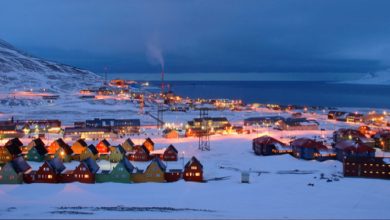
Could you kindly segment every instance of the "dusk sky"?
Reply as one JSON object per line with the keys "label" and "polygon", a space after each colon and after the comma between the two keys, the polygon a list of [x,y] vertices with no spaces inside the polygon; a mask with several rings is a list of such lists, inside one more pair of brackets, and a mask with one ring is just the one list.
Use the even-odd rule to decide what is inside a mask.
{"label": "dusk sky", "polygon": [[160,68],[156,54],[161,52],[167,72],[311,72],[315,73],[334,72],[367,72],[387,69],[390,65],[390,1],[330,0],[287,0],[203,1],[83,1],[77,0],[57,1],[53,0],[37,1],[23,1],[5,0],[0,2],[0,38],[36,56],[88,69],[97,72],[103,72],[106,66],[110,72],[158,72]]}

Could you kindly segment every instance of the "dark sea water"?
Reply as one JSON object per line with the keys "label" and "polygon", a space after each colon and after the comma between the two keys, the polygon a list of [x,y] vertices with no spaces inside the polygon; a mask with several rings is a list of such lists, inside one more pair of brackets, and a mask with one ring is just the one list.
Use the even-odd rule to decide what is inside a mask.
{"label": "dark sea water", "polygon": [[[207,98],[218,98],[241,99],[247,103],[251,103],[255,102],[262,103],[289,104],[335,107],[356,107],[379,108],[390,108],[390,86],[368,85],[342,84],[327,82],[304,82],[258,81],[254,81],[250,82],[246,81],[171,81],[166,83],[170,84],[173,91],[179,95],[192,98],[196,98],[200,97]],[[150,82],[154,85],[158,86],[160,82]]]}

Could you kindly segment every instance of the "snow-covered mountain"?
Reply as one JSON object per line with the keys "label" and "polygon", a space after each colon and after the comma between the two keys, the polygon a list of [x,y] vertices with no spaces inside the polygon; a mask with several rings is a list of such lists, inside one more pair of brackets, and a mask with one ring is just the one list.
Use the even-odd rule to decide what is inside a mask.
{"label": "snow-covered mountain", "polygon": [[7,92],[13,91],[45,89],[52,91],[56,93],[73,92],[78,90],[95,84],[100,80],[99,76],[91,72],[67,65],[57,63],[41,59],[30,55],[16,48],[10,44],[0,39],[0,91]]}
{"label": "snow-covered mountain", "polygon": [[390,85],[390,69],[386,69],[388,70],[379,71],[374,73],[369,73],[359,79],[351,81],[347,81],[346,83],[357,84],[363,84],[382,85]]}

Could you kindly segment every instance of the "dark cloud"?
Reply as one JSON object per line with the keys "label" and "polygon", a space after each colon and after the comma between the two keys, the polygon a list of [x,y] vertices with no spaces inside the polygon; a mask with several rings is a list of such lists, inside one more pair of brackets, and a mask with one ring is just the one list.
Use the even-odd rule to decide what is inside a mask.
{"label": "dark cloud", "polygon": [[167,71],[175,72],[364,72],[384,69],[390,67],[390,12],[390,1],[354,0],[340,0],[336,1],[322,0],[273,0],[265,1],[259,0],[231,1],[227,0],[173,1],[80,1],[76,0],[60,1],[51,0],[39,1],[0,1],[0,37],[38,56],[90,69],[99,72],[107,65],[112,72],[158,72],[160,67],[147,56],[148,45],[155,44],[162,51]]}

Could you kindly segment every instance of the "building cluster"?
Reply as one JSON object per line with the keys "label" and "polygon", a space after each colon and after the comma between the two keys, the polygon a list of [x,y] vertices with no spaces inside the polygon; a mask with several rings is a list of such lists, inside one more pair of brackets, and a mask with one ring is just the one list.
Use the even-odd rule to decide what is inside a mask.
{"label": "building cluster", "polygon": [[333,120],[351,123],[360,123],[371,124],[381,126],[385,125],[386,126],[390,126],[390,119],[388,116],[386,112],[384,112],[381,114],[374,112],[370,112],[366,114],[355,112],[335,111],[329,111],[328,114],[328,118],[329,120]]}
{"label": "building cluster", "polygon": [[[45,146],[44,142],[38,138],[33,140],[26,147],[17,137],[8,141],[4,146],[0,147],[0,183],[5,184],[36,183],[67,183],[74,182],[89,183],[112,182],[131,183],[154,182],[173,182],[182,179],[188,181],[203,182],[203,166],[194,156],[185,164],[183,168],[175,169],[168,169],[166,165],[167,161],[178,161],[178,153],[173,144],[164,149],[154,149],[154,144],[152,140],[148,138],[142,145],[136,145],[128,138],[123,144],[116,146],[111,146],[107,140],[100,141],[96,146],[87,144],[84,140],[79,140],[75,142],[70,146],[61,139],[52,142],[49,146]],[[100,170],[97,160],[108,160],[116,164],[113,169],[107,170]],[[130,161],[144,161],[149,163],[145,170],[139,169],[133,165]],[[67,170],[64,164],[73,160],[79,161],[79,165],[73,169]],[[37,170],[33,170],[27,161],[44,162]]]}
{"label": "building cluster", "polygon": [[234,126],[230,123],[226,117],[206,117],[202,118],[196,118],[191,121],[187,121],[185,136],[189,137],[196,136],[204,135],[206,133],[209,135],[220,134],[241,133],[243,133],[243,127],[241,126]]}
{"label": "building cluster", "polygon": [[333,144],[329,147],[321,141],[319,141],[307,138],[299,138],[294,140],[287,144],[269,136],[264,136],[254,139],[252,143],[252,148],[256,155],[262,155],[266,156],[271,155],[286,154],[290,154],[296,158],[308,160],[317,160],[322,161],[331,159],[343,162],[343,170],[345,176],[366,177],[390,179],[390,158],[381,157],[376,155],[376,149],[378,148],[384,151],[389,151],[389,145],[387,137],[390,135],[390,132],[386,131],[379,132],[371,137],[368,137],[359,130],[351,129],[339,129],[333,133]]}
{"label": "building cluster", "polygon": [[286,118],[279,116],[275,116],[253,117],[245,119],[244,120],[244,125],[248,128],[260,126],[263,127],[270,127],[281,130],[319,130],[319,123],[313,119],[309,119],[301,117],[300,118],[301,114],[295,113],[291,115],[293,116],[292,117]]}
{"label": "building cluster", "polygon": [[0,139],[11,138],[19,138],[25,136],[34,136],[36,137],[41,136],[47,133],[55,133],[57,134],[61,132],[61,121],[57,120],[16,120],[12,119],[7,121],[0,121]]}

